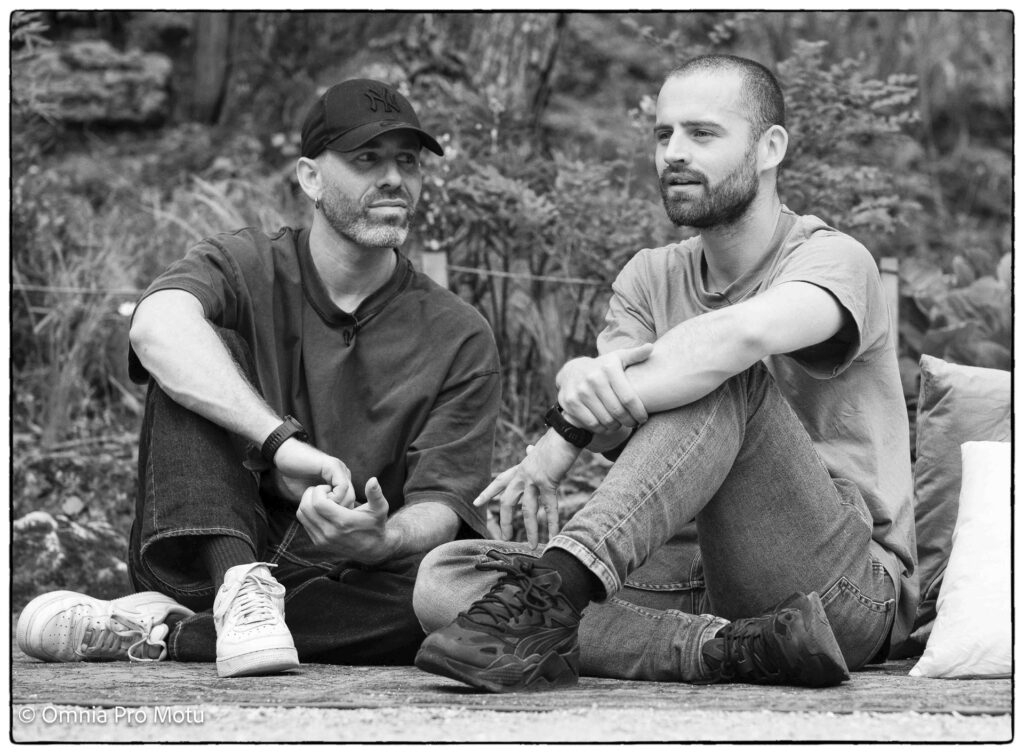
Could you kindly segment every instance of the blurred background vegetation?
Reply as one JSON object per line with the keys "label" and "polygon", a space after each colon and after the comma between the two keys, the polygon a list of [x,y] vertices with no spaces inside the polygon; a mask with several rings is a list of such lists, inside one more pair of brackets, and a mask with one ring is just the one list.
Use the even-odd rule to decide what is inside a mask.
{"label": "blurred background vegetation", "polygon": [[[127,323],[137,292],[200,237],[249,225],[303,225],[309,211],[293,176],[302,115],[321,89],[352,75],[387,79],[411,96],[426,126],[446,143],[447,158],[429,163],[422,208],[407,252],[446,252],[452,289],[481,310],[494,329],[504,366],[504,398],[495,456],[495,471],[520,458],[553,394],[553,374],[567,358],[592,352],[614,275],[635,251],[681,238],[661,210],[652,163],[651,114],[661,79],[678,61],[709,50],[747,55],[777,71],[787,96],[792,148],[780,181],[783,200],[799,213],[812,213],[863,241],[876,256],[900,259],[900,357],[909,411],[913,417],[919,355],[926,352],[960,363],[1009,369],[1011,364],[1012,16],[1009,12],[290,13],[286,12],[17,11],[11,15],[11,381],[14,605],[49,587],[87,589],[102,597],[127,589],[122,553],[133,509],[137,432],[143,393],[126,375]],[[563,488],[566,512],[578,507],[604,472],[600,459],[587,459]]]}

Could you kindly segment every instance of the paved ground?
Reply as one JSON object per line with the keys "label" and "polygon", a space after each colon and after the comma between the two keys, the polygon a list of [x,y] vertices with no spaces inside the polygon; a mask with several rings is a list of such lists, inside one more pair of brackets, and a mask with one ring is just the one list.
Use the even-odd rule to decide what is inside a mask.
{"label": "paved ground", "polygon": [[411,668],[353,668],[312,664],[278,677],[218,679],[211,665],[174,663],[43,664],[15,652],[12,664],[13,740],[18,741],[385,741],[623,742],[632,741],[1010,741],[1012,734],[1012,682],[1008,680],[944,681],[906,677],[911,663],[893,663],[859,674],[839,688],[820,690],[747,686],[695,686],[586,678],[573,690],[531,694],[487,695]]}

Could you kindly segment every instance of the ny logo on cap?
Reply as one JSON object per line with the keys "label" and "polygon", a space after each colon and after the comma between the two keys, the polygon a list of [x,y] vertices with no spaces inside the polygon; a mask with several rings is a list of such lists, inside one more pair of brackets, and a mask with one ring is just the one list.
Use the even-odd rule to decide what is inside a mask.
{"label": "ny logo on cap", "polygon": [[383,106],[384,113],[397,112],[401,109],[393,92],[383,88],[379,90],[370,86],[363,94],[369,99],[371,112],[377,112],[379,104]]}

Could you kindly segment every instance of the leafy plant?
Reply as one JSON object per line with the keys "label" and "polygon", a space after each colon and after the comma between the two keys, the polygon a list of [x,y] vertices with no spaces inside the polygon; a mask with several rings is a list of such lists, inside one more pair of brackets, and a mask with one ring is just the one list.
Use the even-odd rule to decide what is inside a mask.
{"label": "leafy plant", "polygon": [[[17,11],[11,15],[11,259],[12,501],[17,517],[39,511],[127,531],[134,474],[134,439],[143,392],[125,377],[126,317],[135,294],[199,237],[245,225],[301,224],[308,209],[291,176],[298,140],[297,126],[313,93],[332,79],[366,71],[405,82],[427,129],[441,137],[448,155],[429,169],[411,251],[446,250],[452,287],[487,316],[501,348],[505,385],[494,467],[516,462],[541,427],[540,417],[552,397],[554,373],[565,359],[592,351],[614,276],[634,251],[679,239],[661,209],[651,168],[649,115],[659,80],[683,56],[717,50],[753,56],[778,70],[788,99],[792,155],[781,176],[783,198],[794,210],[816,214],[862,241],[876,254],[901,258],[901,353],[908,398],[915,393],[916,359],[924,351],[969,364],[1008,365],[1010,342],[1008,268],[1012,185],[1012,27],[1006,14],[675,12],[632,14],[570,14],[545,111],[516,118],[488,86],[474,86],[472,57],[458,41],[473,31],[474,14],[239,14],[231,54],[236,65],[219,129],[178,121],[149,134],[90,130],[61,125],[47,108],[49,82],[31,62],[54,41],[120,30],[126,44],[147,40],[176,51],[174,87],[186,106],[190,16],[162,20],[132,11],[75,14]],[[569,508],[598,482],[605,468],[594,459],[578,466],[566,488]],[[173,25],[174,45],[158,28]]]}
{"label": "leafy plant", "polygon": [[901,301],[904,314],[901,318],[900,335],[905,354],[916,362],[922,354],[932,355],[957,363],[1008,370],[1012,368],[1012,295],[1011,254],[1005,253],[994,269],[976,268],[975,264],[984,260],[976,255],[974,264],[965,256],[954,257],[953,273],[945,273],[935,264],[919,259],[905,259],[901,266]]}

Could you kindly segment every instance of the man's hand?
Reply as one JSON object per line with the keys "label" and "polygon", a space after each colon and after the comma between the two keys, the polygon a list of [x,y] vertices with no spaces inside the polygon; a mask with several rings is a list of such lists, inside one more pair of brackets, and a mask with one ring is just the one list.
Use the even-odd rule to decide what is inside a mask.
{"label": "man's hand", "polygon": [[393,548],[387,533],[389,505],[376,478],[372,478],[366,484],[365,491],[367,502],[357,507],[352,508],[340,506],[331,496],[332,488],[326,485],[319,485],[308,488],[303,495],[296,516],[315,544],[332,549],[338,559],[352,560],[372,566],[385,561],[391,557]]}
{"label": "man's hand", "polygon": [[536,547],[538,542],[538,509],[542,504],[547,514],[549,539],[555,536],[559,529],[557,490],[559,484],[582,451],[565,440],[553,430],[549,430],[532,449],[528,449],[527,457],[517,465],[501,473],[482,491],[472,504],[479,506],[500,495],[500,510],[499,521],[501,537],[505,540],[511,540],[515,506],[522,500],[523,518],[528,540],[532,547]]}
{"label": "man's hand", "polygon": [[625,375],[625,367],[647,360],[653,349],[652,343],[635,347],[613,351],[596,358],[582,357],[568,361],[557,374],[558,401],[570,423],[597,433],[615,432],[623,427],[632,428],[644,423],[648,417],[645,407]]}
{"label": "man's hand", "polygon": [[355,503],[355,493],[352,487],[350,470],[342,461],[323,452],[308,444],[294,438],[289,438],[280,447],[274,457],[274,471],[271,480],[281,496],[292,501],[299,501],[307,490],[315,486],[326,485],[329,491],[324,494],[336,505],[352,508]]}

